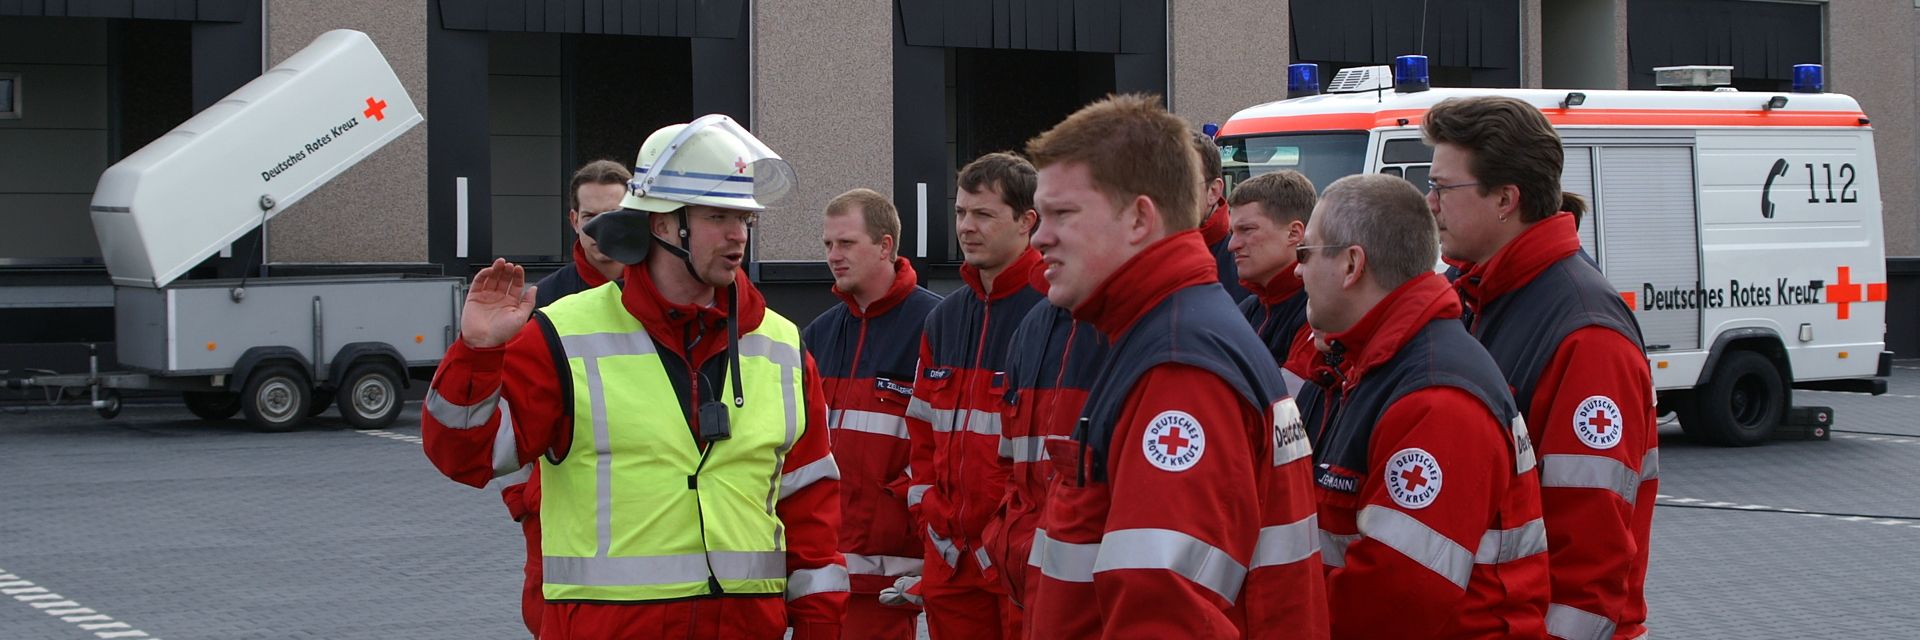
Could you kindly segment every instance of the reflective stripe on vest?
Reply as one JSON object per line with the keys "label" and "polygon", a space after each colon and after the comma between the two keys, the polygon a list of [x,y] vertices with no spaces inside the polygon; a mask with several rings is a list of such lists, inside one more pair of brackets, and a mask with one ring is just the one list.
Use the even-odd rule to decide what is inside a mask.
{"label": "reflective stripe on vest", "polygon": [[939,432],[967,431],[979,435],[998,436],[1002,434],[1002,419],[999,413],[976,409],[957,410],[953,409],[938,409],[920,398],[915,398],[910,402],[907,416],[928,422],[934,431]]}
{"label": "reflective stripe on vest", "polygon": [[1023,436],[1021,437],[1003,437],[1000,446],[1000,456],[1009,460],[1014,463],[1034,463],[1046,461],[1050,459],[1045,446],[1047,436]]}
{"label": "reflective stripe on vest", "polygon": [[[1494,529],[1484,532],[1475,551],[1470,553],[1462,546],[1407,513],[1383,506],[1371,505],[1363,508],[1357,519],[1361,535],[1380,542],[1465,590],[1475,564],[1500,564],[1547,552],[1547,543],[1543,520],[1535,519],[1511,529]],[[1345,555],[1343,547],[1337,565],[1329,555],[1327,565],[1344,566]]]}
{"label": "reflective stripe on vest", "polygon": [[829,422],[835,430],[847,430],[887,436],[905,440],[910,438],[904,417],[880,412],[847,409],[830,411]]}
{"label": "reflective stripe on vest", "polygon": [[844,553],[849,573],[856,575],[869,575],[893,577],[922,574],[924,558]]}
{"label": "reflective stripe on vest", "polygon": [[[727,404],[732,438],[709,445],[704,458],[651,337],[621,303],[619,286],[611,284],[566,297],[543,309],[564,349],[573,393],[573,436],[570,450],[559,465],[540,459],[544,596],[552,600],[644,601],[704,596],[715,592],[775,595],[789,592],[784,530],[775,507],[788,481],[797,488],[839,475],[830,457],[783,475],[786,454],[801,435],[802,366],[797,328],[769,310],[759,327],[740,338],[738,356],[744,406]],[[832,571],[813,570],[802,590],[831,589]],[[731,376],[725,376],[717,397],[732,398]]]}

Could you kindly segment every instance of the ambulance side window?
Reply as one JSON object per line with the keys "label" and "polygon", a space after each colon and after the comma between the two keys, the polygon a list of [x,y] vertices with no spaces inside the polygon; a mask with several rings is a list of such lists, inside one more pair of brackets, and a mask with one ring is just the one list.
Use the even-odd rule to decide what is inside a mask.
{"label": "ambulance side window", "polygon": [[1427,146],[1418,138],[1401,138],[1384,141],[1380,156],[1381,167],[1380,172],[1401,177],[1407,180],[1424,194],[1428,188],[1427,182],[1432,158],[1432,148]]}

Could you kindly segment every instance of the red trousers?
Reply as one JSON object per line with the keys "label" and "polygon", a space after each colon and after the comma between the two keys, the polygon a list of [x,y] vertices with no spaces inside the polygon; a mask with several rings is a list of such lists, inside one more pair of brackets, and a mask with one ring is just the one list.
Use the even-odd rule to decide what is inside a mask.
{"label": "red trousers", "polygon": [[885,605],[879,602],[877,594],[851,593],[848,600],[841,633],[841,640],[914,640],[917,636],[917,620],[921,612],[918,607]]}
{"label": "red trousers", "polygon": [[929,549],[924,566],[924,574],[920,588],[932,640],[1014,640],[1021,637],[1022,621],[1021,612],[1006,593],[997,576],[985,574],[969,552],[961,554],[960,568],[947,567],[937,551]]}
{"label": "red trousers", "polygon": [[524,623],[533,637],[538,638],[541,618],[545,604],[543,593],[543,566],[540,542],[541,538],[538,514],[528,514],[522,518],[521,523],[525,539],[527,557],[524,569],[525,576],[522,593],[522,615]]}

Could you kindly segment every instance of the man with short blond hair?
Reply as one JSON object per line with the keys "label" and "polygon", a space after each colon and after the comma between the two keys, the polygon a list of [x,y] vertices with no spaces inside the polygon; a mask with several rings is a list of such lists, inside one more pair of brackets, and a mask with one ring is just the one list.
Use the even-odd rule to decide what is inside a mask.
{"label": "man with short blond hair", "polygon": [[879,595],[900,578],[922,573],[922,548],[906,503],[911,448],[904,416],[913,392],[915,360],[925,318],[941,297],[917,285],[917,276],[908,259],[896,255],[900,224],[894,205],[874,190],[861,188],[845,192],[828,203],[821,228],[827,262],[835,281],[833,292],[843,303],[814,318],[801,335],[821,374],[834,456],[840,468],[842,522],[838,541],[850,575],[850,596],[841,636],[845,640],[911,640],[915,635],[919,607],[883,605]]}
{"label": "man with short blond hair", "polygon": [[[1306,333],[1306,298],[1295,270],[1295,249],[1300,245],[1316,199],[1314,185],[1302,174],[1292,169],[1258,175],[1240,184],[1228,201],[1233,235],[1227,246],[1244,286],[1254,294],[1239,302],[1241,310],[1278,363],[1285,366],[1299,338]],[[1298,392],[1304,370],[1283,370],[1290,396]]]}
{"label": "man with short blond hair", "polygon": [[1091,387],[1074,437],[1045,443],[1056,473],[1030,559],[1042,574],[1028,610],[1033,638],[1145,637],[1325,637],[1326,615],[1305,433],[1271,359],[1220,286],[1214,261],[1196,228],[1201,221],[1199,164],[1184,121],[1166,112],[1157,96],[1123,95],[1092,103],[1027,144],[1040,173],[1036,201],[1042,218],[1033,243],[1042,252],[1050,299],[1112,340],[1105,365]]}

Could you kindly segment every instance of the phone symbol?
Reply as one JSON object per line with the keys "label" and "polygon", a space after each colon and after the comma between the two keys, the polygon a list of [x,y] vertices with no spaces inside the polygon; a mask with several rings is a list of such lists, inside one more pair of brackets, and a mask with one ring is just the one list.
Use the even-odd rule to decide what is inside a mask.
{"label": "phone symbol", "polygon": [[1761,205],[1761,212],[1764,218],[1773,218],[1775,214],[1775,205],[1770,196],[1771,188],[1776,178],[1787,176],[1789,168],[1788,162],[1784,159],[1777,159],[1764,182]]}

